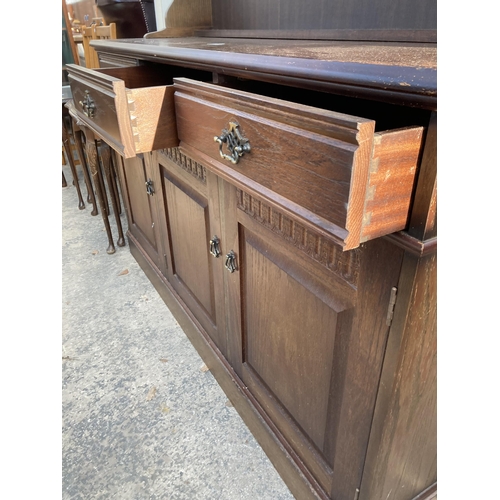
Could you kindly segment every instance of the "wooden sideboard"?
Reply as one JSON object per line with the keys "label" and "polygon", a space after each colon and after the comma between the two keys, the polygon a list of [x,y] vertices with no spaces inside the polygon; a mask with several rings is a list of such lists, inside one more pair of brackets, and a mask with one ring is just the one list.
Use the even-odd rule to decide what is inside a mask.
{"label": "wooden sideboard", "polygon": [[129,248],[297,499],[370,500],[429,500],[436,497],[436,452],[436,46],[428,43],[221,38],[201,37],[118,40],[92,43],[102,61],[113,61],[98,71],[68,66],[77,116],[114,149],[127,215]]}

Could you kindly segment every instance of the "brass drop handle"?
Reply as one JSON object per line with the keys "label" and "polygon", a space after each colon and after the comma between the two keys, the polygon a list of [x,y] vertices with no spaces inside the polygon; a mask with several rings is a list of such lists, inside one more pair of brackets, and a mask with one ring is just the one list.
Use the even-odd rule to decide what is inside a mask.
{"label": "brass drop handle", "polygon": [[217,258],[221,255],[220,246],[220,241],[216,235],[210,240],[209,244],[209,248],[210,254]]}
{"label": "brass drop handle", "polygon": [[[251,151],[251,147],[249,141],[244,137],[239,128],[239,124],[230,120],[228,129],[223,129],[220,136],[215,136],[214,141],[219,143],[219,153],[222,158],[229,161],[234,164],[238,163],[240,157]],[[226,144],[229,155],[223,152],[223,144]]]}
{"label": "brass drop handle", "polygon": [[145,184],[146,186],[146,191],[148,195],[152,196],[154,193],[155,192],[153,186],[153,181],[150,179],[148,179]]}
{"label": "brass drop handle", "polygon": [[231,273],[233,273],[236,269],[237,271],[236,259],[236,255],[235,255],[233,250],[231,250],[226,256],[225,265],[226,269]]}
{"label": "brass drop handle", "polygon": [[91,96],[90,95],[88,90],[86,90],[84,99],[78,103],[82,106],[85,115],[90,118],[93,118],[95,113],[96,108],[95,103]]}

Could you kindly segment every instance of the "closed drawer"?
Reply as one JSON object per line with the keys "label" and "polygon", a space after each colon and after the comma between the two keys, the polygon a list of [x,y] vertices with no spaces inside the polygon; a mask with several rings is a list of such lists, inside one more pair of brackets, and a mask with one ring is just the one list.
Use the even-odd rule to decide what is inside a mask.
{"label": "closed drawer", "polygon": [[121,155],[126,158],[134,157],[138,153],[143,153],[157,149],[178,146],[175,121],[172,78],[158,73],[145,66],[134,66],[118,68],[89,69],[69,63],[67,67],[75,107],[82,121]]}
{"label": "closed drawer", "polygon": [[[196,155],[221,176],[285,209],[299,219],[328,234],[346,250],[358,247],[362,242],[400,230],[406,226],[424,130],[420,125],[375,133],[375,121],[363,118],[271,98],[183,78],[174,79],[177,128],[181,147],[190,156]],[[243,150],[243,154],[232,153],[229,146],[231,142]]]}

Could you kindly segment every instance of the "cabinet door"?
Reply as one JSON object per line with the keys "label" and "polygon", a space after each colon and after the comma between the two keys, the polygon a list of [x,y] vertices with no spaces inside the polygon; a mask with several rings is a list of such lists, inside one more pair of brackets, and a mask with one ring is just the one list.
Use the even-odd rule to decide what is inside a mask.
{"label": "cabinet door", "polygon": [[[159,234],[157,224],[157,216],[156,201],[158,186],[152,170],[151,153],[145,153],[132,158],[124,159],[116,153],[115,158],[120,170],[124,202],[127,213],[129,235],[131,235],[144,252],[158,268],[162,267],[160,257],[163,255],[159,247]],[[149,190],[147,185],[149,182]]]}
{"label": "cabinet door", "polygon": [[226,339],[224,323],[223,272],[223,256],[218,253],[221,243],[218,188],[218,178],[199,164],[181,154],[177,147],[157,152],[157,162],[161,178],[165,227],[161,229],[165,234],[167,254],[167,279],[219,350],[226,356]]}
{"label": "cabinet door", "polygon": [[[384,242],[376,241],[349,252],[342,252],[341,248],[282,212],[226,183],[223,202],[225,215],[225,238],[236,257],[237,271],[225,273],[228,298],[228,324],[231,362],[260,407],[262,412],[298,462],[302,462],[327,495],[339,500],[352,500],[360,483],[387,330],[386,318],[392,288],[397,282],[401,251]],[[385,272],[373,270],[373,264]]]}

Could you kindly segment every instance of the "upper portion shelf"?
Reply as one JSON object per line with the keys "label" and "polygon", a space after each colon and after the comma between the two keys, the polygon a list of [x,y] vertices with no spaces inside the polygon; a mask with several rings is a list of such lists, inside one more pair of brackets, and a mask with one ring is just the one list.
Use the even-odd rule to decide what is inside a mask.
{"label": "upper portion shelf", "polygon": [[120,39],[109,41],[94,41],[90,44],[99,52],[120,54],[142,60],[195,68],[225,75],[352,96],[433,110],[437,108],[437,47],[432,44],[389,42],[326,41],[316,40],[281,40],[259,39],[191,37],[181,38]]}

